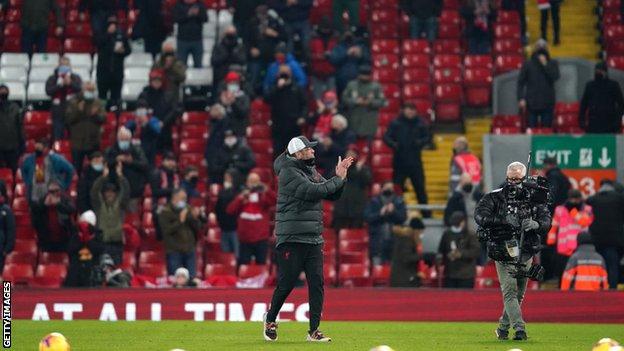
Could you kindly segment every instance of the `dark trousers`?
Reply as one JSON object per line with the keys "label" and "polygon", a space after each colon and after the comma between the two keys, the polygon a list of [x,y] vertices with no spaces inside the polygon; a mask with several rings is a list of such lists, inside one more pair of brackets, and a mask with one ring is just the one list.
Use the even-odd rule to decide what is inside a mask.
{"label": "dark trousers", "polygon": [[4,150],[0,151],[0,168],[10,168],[14,173],[17,169],[19,157],[19,153],[18,150]]}
{"label": "dark trousers", "polygon": [[550,12],[552,19],[553,23],[554,39],[555,42],[559,42],[560,24],[560,19],[559,12],[560,4],[557,2],[551,2],[550,9],[546,9],[540,10],[540,15],[541,15],[540,19],[541,37],[547,41],[547,32],[548,16],[548,12]]}
{"label": "dark trousers", "polygon": [[556,250],[554,246],[546,246],[539,252],[540,258],[540,264],[545,268],[544,280],[561,279],[561,276],[556,276],[556,268],[555,264]]}
{"label": "dark trousers", "polygon": [[181,40],[177,39],[177,58],[185,64],[187,63],[188,55],[192,55],[194,68],[201,68],[204,49],[202,40],[195,41],[191,41]]}
{"label": "dark trousers", "polygon": [[257,241],[259,242],[249,243],[240,243],[239,250],[239,264],[249,264],[253,255],[256,264],[262,265],[266,264],[266,261],[268,249],[268,240]]}
{"label": "dark trousers", "polygon": [[554,274],[559,283],[560,284],[562,276],[566,266],[569,259],[569,256],[559,255],[561,254],[556,254],[554,258]]}
{"label": "dark trousers", "polygon": [[444,283],[444,288],[461,289],[473,289],[474,287],[474,279],[463,279],[445,278]]}
{"label": "dark trousers", "polygon": [[409,169],[399,168],[395,167],[394,172],[394,183],[400,187],[405,190],[405,186],[404,186],[406,178],[410,178],[411,181],[417,196],[418,202],[420,204],[428,204],[428,199],[427,194],[425,188],[425,178],[422,163],[421,163],[414,166]]}
{"label": "dark trousers", "polygon": [[536,127],[549,128],[552,126],[553,114],[553,109],[541,109],[539,110],[529,110],[528,127],[534,128]]}
{"label": "dark trousers", "polygon": [[97,77],[97,81],[98,97],[102,100],[108,101],[108,106],[116,105],[120,104],[121,100],[121,91],[122,87],[123,79],[122,77],[111,77],[109,73],[104,73],[100,74],[98,73]]}
{"label": "dark trousers", "polygon": [[176,270],[181,267],[186,268],[189,272],[190,278],[193,279],[196,274],[196,256],[194,251],[189,253],[171,252],[166,254],[167,268],[167,275],[174,275]]}
{"label": "dark trousers", "polygon": [[22,27],[21,46],[21,51],[29,54],[30,56],[34,52],[46,52],[47,46],[47,28],[42,30],[37,31],[33,31],[27,28]]}
{"label": "dark trousers", "polygon": [[52,120],[53,124],[53,141],[60,140],[64,139],[66,126],[65,127],[64,119],[66,108],[66,102],[62,102],[57,105],[53,105],[51,109]]}
{"label": "dark trousers", "polygon": [[612,246],[607,247],[597,247],[597,251],[603,256],[606,265],[609,285],[609,289],[616,290],[619,282],[620,274],[620,264],[624,251],[620,248]]}
{"label": "dark trousers", "polygon": [[322,245],[315,245],[299,243],[285,243],[277,247],[276,252],[276,259],[278,270],[278,282],[273,294],[270,308],[267,315],[267,322],[275,322],[278,314],[282,306],[298,280],[301,271],[305,271],[308,287],[308,296],[310,308],[310,331],[314,331],[319,328],[324,296],[323,260]]}
{"label": "dark trousers", "polygon": [[71,151],[72,157],[72,161],[74,168],[76,171],[79,176],[83,167],[83,163],[85,158],[88,158],[91,153],[97,150],[97,147],[96,149],[90,150],[80,150],[72,149]]}

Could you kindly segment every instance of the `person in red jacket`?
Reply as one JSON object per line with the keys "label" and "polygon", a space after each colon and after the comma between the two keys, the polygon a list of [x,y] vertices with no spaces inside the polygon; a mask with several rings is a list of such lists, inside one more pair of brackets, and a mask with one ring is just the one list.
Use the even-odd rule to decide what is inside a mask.
{"label": "person in red jacket", "polygon": [[255,263],[260,265],[265,264],[267,255],[270,232],[269,213],[271,208],[276,202],[276,196],[274,192],[262,183],[258,174],[253,172],[248,175],[245,188],[228,206],[226,210],[229,215],[238,215],[237,227],[237,231],[240,244],[239,264],[249,264],[252,256],[255,258]]}
{"label": "person in red jacket", "polygon": [[335,68],[328,59],[330,53],[337,44],[338,39],[331,26],[329,18],[323,17],[315,31],[312,39],[309,44],[310,58],[310,72],[312,88],[315,99],[320,99],[324,91],[335,89],[335,77],[334,79]]}

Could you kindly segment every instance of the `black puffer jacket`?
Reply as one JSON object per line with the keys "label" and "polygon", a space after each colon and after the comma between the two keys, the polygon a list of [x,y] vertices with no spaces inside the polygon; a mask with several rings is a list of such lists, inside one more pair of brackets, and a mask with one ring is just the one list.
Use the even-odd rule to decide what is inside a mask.
{"label": "black puffer jacket", "polygon": [[517,88],[517,94],[518,100],[525,99],[529,110],[535,110],[550,109],[554,108],[555,102],[555,83],[560,76],[558,61],[549,59],[546,65],[542,65],[538,57],[541,53],[549,57],[548,53],[544,51],[538,51],[532,54],[530,59],[523,64],[518,77]]}
{"label": "black puffer jacket", "polygon": [[274,168],[279,180],[275,225],[275,232],[277,236],[277,245],[287,242],[298,242],[312,244],[319,244],[323,242],[321,235],[323,228],[323,211],[321,200],[336,200],[341,196],[345,181],[336,176],[328,180],[324,179],[313,166],[307,166],[303,162],[283,153],[274,161]]}

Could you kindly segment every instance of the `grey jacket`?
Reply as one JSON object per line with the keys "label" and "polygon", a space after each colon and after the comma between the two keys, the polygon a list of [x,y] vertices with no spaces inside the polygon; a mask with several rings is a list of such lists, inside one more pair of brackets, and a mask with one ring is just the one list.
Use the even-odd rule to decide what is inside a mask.
{"label": "grey jacket", "polygon": [[323,244],[322,234],[323,230],[323,215],[322,200],[336,200],[341,196],[345,181],[339,177],[335,176],[328,180],[322,177],[313,166],[307,166],[303,162],[283,153],[274,161],[274,169],[278,177],[278,191],[275,224],[275,231],[277,238],[277,246],[287,242],[295,242],[313,244]]}

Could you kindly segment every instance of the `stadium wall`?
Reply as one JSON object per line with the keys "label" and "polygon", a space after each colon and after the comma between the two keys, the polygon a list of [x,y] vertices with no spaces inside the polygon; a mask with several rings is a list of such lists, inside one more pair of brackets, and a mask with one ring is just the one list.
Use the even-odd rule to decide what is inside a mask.
{"label": "stadium wall", "polygon": [[[173,320],[260,321],[273,291],[266,289],[184,289],[113,289],[99,290],[77,289],[25,289],[14,291],[12,311],[14,319],[47,320],[63,320],[85,319],[111,321],[120,320]],[[357,289],[326,289],[324,320],[352,321],[496,321],[500,315],[502,304],[500,293],[497,289],[469,291],[462,290],[396,289],[361,288]],[[529,291],[523,308],[525,319],[530,322],[624,323],[624,292],[597,292]],[[281,320],[307,321],[307,289],[295,289],[279,315]]]}

